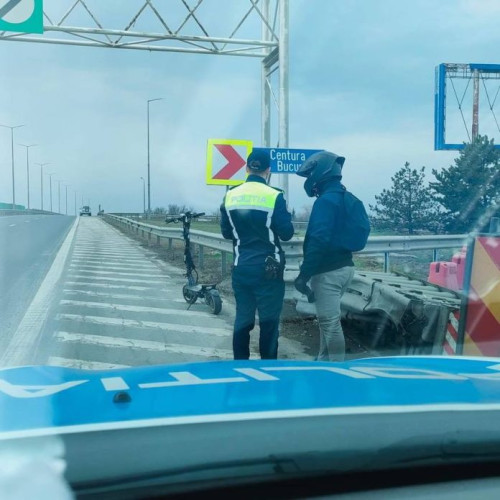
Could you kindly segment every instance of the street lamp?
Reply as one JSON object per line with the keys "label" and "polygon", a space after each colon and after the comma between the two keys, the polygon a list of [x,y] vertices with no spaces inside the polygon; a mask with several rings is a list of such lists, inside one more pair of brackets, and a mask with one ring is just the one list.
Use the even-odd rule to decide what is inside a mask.
{"label": "street lamp", "polygon": [[61,211],[60,188],[60,187],[62,180],[60,179],[55,182],[58,182],[58,212],[60,215]]}
{"label": "street lamp", "polygon": [[68,215],[68,186],[72,186],[70,185],[65,184],[65,215]]}
{"label": "street lamp", "polygon": [[144,214],[146,210],[145,205],[145,179],[142,177],[139,178],[142,179],[143,183],[143,212]]}
{"label": "street lamp", "polygon": [[40,166],[41,171],[40,172],[41,178],[40,176],[41,181],[40,185],[41,187],[41,209],[43,212],[43,168],[45,165],[49,165],[51,163],[45,162],[47,163],[35,163],[35,164]]}
{"label": "street lamp", "polygon": [[23,144],[18,144],[21,146],[26,148],[26,157],[27,177],[27,205],[28,211],[30,208],[30,180],[29,161],[29,148],[31,147],[35,147],[38,145],[34,144],[27,145]]}
{"label": "street lamp", "polygon": [[49,176],[50,194],[50,211],[53,212],[52,193],[52,175],[55,175],[55,173],[50,173]]}
{"label": "street lamp", "polygon": [[150,182],[150,122],[149,118],[150,114],[149,109],[150,103],[156,101],[163,100],[163,98],[156,98],[154,99],[147,100],[147,172],[148,194],[148,214],[152,213],[151,212],[151,203]]}
{"label": "street lamp", "polygon": [[11,151],[12,173],[12,209],[15,209],[15,180],[14,159],[14,129],[19,128],[24,126],[26,125],[10,126],[4,125],[0,125],[1,127],[8,128],[11,130]]}

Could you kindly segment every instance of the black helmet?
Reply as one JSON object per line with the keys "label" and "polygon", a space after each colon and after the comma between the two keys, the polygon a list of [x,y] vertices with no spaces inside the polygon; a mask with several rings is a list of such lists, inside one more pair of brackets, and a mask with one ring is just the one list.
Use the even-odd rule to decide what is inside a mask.
{"label": "black helmet", "polygon": [[310,156],[301,166],[297,172],[297,175],[307,178],[304,184],[304,188],[308,196],[312,197],[320,195],[320,186],[326,181],[342,177],[342,168],[345,161],[345,158],[326,151],[321,151]]}

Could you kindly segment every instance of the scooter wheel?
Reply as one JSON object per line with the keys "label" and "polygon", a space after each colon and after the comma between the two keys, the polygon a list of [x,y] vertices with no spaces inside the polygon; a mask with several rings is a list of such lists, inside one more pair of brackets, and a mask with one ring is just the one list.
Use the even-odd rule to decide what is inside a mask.
{"label": "scooter wheel", "polygon": [[222,300],[218,291],[214,289],[207,291],[206,298],[206,302],[209,307],[210,307],[211,311],[214,315],[218,315],[221,311],[222,307]]}
{"label": "scooter wheel", "polygon": [[190,304],[194,304],[197,300],[198,297],[196,293],[193,292],[188,289],[188,285],[184,285],[183,288],[183,296],[186,302]]}

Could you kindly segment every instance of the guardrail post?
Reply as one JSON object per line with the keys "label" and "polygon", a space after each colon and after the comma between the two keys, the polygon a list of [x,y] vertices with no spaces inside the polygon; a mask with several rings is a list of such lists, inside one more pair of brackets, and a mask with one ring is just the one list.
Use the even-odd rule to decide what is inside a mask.
{"label": "guardrail post", "polygon": [[437,248],[434,248],[433,251],[433,262],[437,262],[439,258],[439,252]]}
{"label": "guardrail post", "polygon": [[161,242],[160,235],[157,235],[157,245],[160,246],[161,244]]}
{"label": "guardrail post", "polygon": [[202,245],[198,245],[199,250],[198,251],[198,264],[200,267],[200,269],[203,269],[204,253],[204,249]]}
{"label": "guardrail post", "polygon": [[171,250],[172,248],[172,244],[173,240],[174,239],[170,238],[168,240],[168,249]]}
{"label": "guardrail post", "polygon": [[152,244],[151,243],[152,235],[152,230],[150,230],[148,234],[148,245]]}
{"label": "guardrail post", "polygon": [[385,273],[389,272],[390,263],[389,256],[389,252],[385,252],[384,255],[384,271]]}

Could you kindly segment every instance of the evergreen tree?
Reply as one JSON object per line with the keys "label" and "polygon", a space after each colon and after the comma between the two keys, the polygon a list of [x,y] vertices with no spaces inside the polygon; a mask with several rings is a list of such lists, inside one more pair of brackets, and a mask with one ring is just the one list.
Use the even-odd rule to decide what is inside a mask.
{"label": "evergreen tree", "polygon": [[400,233],[414,234],[415,231],[424,230],[436,232],[440,230],[437,204],[433,199],[430,189],[425,184],[425,166],[418,169],[412,169],[407,161],[404,166],[391,178],[392,184],[391,189],[384,189],[380,195],[375,196],[376,202],[375,206],[369,205],[372,212],[372,222],[375,228],[394,231]]}
{"label": "evergreen tree", "polygon": [[432,170],[437,181],[429,183],[437,200],[444,209],[444,220],[447,231],[461,233],[476,230],[483,230],[488,227],[490,217],[500,215],[500,151],[495,149],[493,140],[489,140],[487,136],[478,136],[472,143],[468,144],[460,152],[453,165],[440,171]]}

